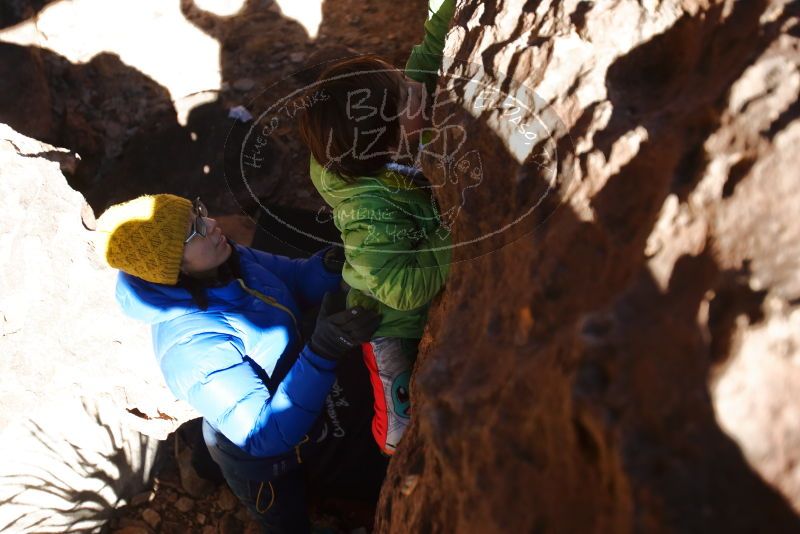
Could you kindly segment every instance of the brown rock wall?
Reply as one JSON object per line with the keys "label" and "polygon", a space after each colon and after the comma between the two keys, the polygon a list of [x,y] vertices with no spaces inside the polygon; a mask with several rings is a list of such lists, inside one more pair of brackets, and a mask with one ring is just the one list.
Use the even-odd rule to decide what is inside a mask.
{"label": "brown rock wall", "polygon": [[[463,140],[462,152],[477,151],[482,159],[483,179],[465,198],[466,180],[437,189],[443,212],[460,205],[453,231],[456,243],[487,235],[535,205],[533,212],[501,236],[458,248],[447,289],[434,308],[413,383],[414,423],[391,466],[379,513],[378,532],[690,532],[797,531],[800,506],[795,461],[800,455],[792,386],[800,380],[793,323],[797,320],[800,227],[796,221],[800,191],[796,175],[800,70],[797,5],[783,2],[491,2],[460,3],[446,46],[453,61],[444,69],[451,81],[480,65],[479,80],[509,95],[521,84],[537,93],[520,115],[523,124],[544,123],[551,135],[527,149],[502,106],[479,107],[474,93],[456,83],[445,93],[455,101],[440,107],[434,115],[460,127],[448,140]],[[425,169],[434,182],[445,180],[443,168],[431,155]]]}

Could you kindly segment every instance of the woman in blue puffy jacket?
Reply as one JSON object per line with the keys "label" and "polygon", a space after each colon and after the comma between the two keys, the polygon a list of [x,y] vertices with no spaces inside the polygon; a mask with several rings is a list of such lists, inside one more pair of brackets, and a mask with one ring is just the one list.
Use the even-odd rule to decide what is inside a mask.
{"label": "woman in blue puffy jacket", "polygon": [[[308,477],[324,486],[327,481],[337,492],[375,498],[387,463],[371,446],[368,377],[342,373],[343,368],[353,369],[351,351],[370,338],[381,318],[363,308],[344,310],[338,247],[326,249],[307,259],[290,259],[229,243],[202,203],[171,195],[153,195],[110,207],[97,221],[98,246],[108,264],[120,271],[115,295],[126,314],[152,325],[154,351],[167,385],[176,397],[189,403],[203,416],[203,434],[210,452],[235,494],[256,514],[265,532],[307,532],[309,528],[305,499]],[[308,343],[304,343],[300,329],[302,313],[323,304]],[[356,398],[362,379],[367,393],[362,403]],[[340,476],[351,467],[354,472]]]}

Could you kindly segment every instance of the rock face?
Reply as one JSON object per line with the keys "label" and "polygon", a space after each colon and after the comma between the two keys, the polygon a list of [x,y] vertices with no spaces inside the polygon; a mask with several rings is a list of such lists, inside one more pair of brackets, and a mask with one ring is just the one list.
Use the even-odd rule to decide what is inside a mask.
{"label": "rock face", "polygon": [[[411,0],[393,5],[391,12],[356,0],[341,0],[333,5],[313,1],[299,11],[323,10],[316,38],[286,12],[296,2],[265,0],[233,2],[194,2],[144,3],[137,0],[122,0],[110,10],[105,0],[75,0],[50,4],[50,0],[5,0],[0,7],[0,121],[28,136],[80,153],[82,159],[68,182],[82,193],[97,214],[109,206],[147,193],[166,192],[193,198],[200,194],[214,214],[254,214],[259,208],[252,195],[278,204],[316,211],[323,204],[308,179],[308,151],[302,147],[295,127],[279,134],[249,175],[246,189],[239,175],[240,140],[230,136],[233,125],[228,110],[241,105],[256,113],[275,94],[287,94],[310,82],[308,69],[326,58],[317,54],[339,48],[330,58],[349,55],[354,49],[383,55],[401,65],[420,36],[427,0]],[[223,17],[202,8],[223,5],[241,10]]]}
{"label": "rock face", "polygon": [[[437,193],[443,212],[452,214],[456,258],[446,290],[433,308],[412,384],[413,424],[391,465],[379,508],[378,532],[797,532],[800,527],[800,414],[795,393],[800,385],[800,223],[799,145],[800,33],[798,3],[778,1],[623,1],[460,2],[448,40],[443,99],[433,117],[454,127],[433,146],[443,153],[446,140],[464,143],[450,161],[479,161],[483,178],[471,181],[459,164],[450,176],[435,155],[424,158],[426,175],[442,186]],[[459,81],[466,74],[499,94],[536,93],[511,106]]]}
{"label": "rock face", "polygon": [[0,379],[0,475],[0,498],[4,504],[0,513],[0,528],[11,525],[22,530],[36,522],[40,531],[64,532],[74,528],[91,528],[102,524],[114,506],[142,490],[149,477],[159,440],[195,414],[188,406],[177,402],[164,384],[152,351],[149,329],[123,316],[113,298],[116,273],[101,265],[91,249],[91,234],[80,224],[85,199],[69,187],[62,172],[75,171],[76,155],[23,136],[0,124],[0,259],[0,352],[2,356]]}
{"label": "rock face", "polygon": [[[433,308],[413,382],[414,421],[390,468],[378,513],[379,532],[800,532],[800,414],[795,393],[800,385],[800,158],[800,37],[798,3],[778,0],[461,1],[450,33],[436,121],[448,126],[423,161],[457,245],[448,287]],[[49,49],[0,45],[0,119],[28,135],[78,151],[83,159],[0,127],[0,355],[0,503],[0,530],[72,531],[97,527],[116,505],[141,491],[154,463],[156,443],[138,432],[161,439],[189,415],[162,387],[145,328],[122,317],[111,299],[114,275],[94,262],[79,218],[84,199],[66,185],[61,169],[98,207],[157,188],[225,191],[220,167],[228,108],[249,102],[263,88],[292,73],[322,45],[345,45],[383,53],[401,65],[420,24],[407,23],[423,2],[396,4],[390,20],[370,2],[325,2],[318,40],[312,40],[265,3],[252,0],[238,17],[216,17],[181,1],[186,19],[220,42],[222,83],[218,98],[178,121],[178,112],[194,102],[174,102],[166,89],[110,53],[76,65]],[[263,196],[302,207],[318,205],[307,179],[307,157],[290,134],[261,185]],[[180,531],[177,517],[159,506],[123,528]],[[28,19],[49,2],[15,0],[0,10],[2,27]],[[199,503],[183,502],[187,514],[200,515]],[[68,33],[82,46],[87,29]]]}

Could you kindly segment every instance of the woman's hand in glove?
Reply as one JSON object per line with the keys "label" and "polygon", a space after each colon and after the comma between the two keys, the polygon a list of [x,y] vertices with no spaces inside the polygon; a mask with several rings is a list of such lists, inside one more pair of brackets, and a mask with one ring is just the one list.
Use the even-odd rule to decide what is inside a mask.
{"label": "woman's hand in glove", "polygon": [[346,294],[342,292],[336,293],[327,292],[324,297],[314,330],[309,344],[312,351],[328,359],[337,360],[344,356],[360,344],[369,340],[380,324],[381,316],[376,312],[359,307],[345,309]]}

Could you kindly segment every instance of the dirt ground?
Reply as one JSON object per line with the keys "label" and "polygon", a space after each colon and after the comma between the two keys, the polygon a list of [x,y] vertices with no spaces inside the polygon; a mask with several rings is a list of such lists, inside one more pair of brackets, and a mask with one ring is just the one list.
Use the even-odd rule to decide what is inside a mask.
{"label": "dirt ground", "polygon": [[[114,516],[103,531],[115,534],[183,534],[188,532],[206,534],[255,534],[260,532],[259,527],[224,482],[204,479],[198,475],[191,465],[191,449],[181,430],[165,440],[152,488],[133,497],[130,503],[117,509]],[[372,531],[374,509],[360,502],[316,498],[309,504],[313,532],[327,534],[350,533],[360,534]]]}

